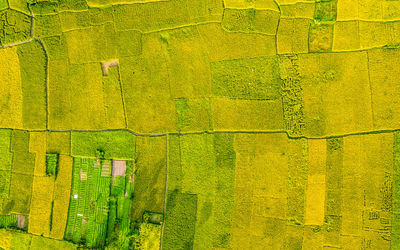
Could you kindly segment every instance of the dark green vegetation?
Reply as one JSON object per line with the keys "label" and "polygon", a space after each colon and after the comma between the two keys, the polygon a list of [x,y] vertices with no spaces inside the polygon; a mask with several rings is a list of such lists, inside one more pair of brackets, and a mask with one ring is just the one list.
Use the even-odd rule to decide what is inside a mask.
{"label": "dark green vegetation", "polygon": [[322,1],[316,2],[315,6],[315,10],[314,19],[318,21],[330,21],[334,22],[336,20],[337,12],[337,0],[330,0],[326,1]]}
{"label": "dark green vegetation", "polygon": [[51,153],[47,153],[46,156],[46,174],[49,175],[57,175],[58,159],[59,155],[57,154]]}
{"label": "dark green vegetation", "polygon": [[118,249],[127,249],[132,246],[134,240],[135,234],[132,229],[131,224],[131,208],[134,185],[133,167],[132,162],[128,162],[127,171],[125,177],[116,176],[112,177],[111,189],[110,204],[110,208],[109,212],[108,219],[107,243],[110,248],[114,247]]}
{"label": "dark green vegetation", "polygon": [[2,10],[5,7],[3,1],[0,1],[0,45],[9,44],[22,41],[29,39],[30,35],[31,23],[31,17],[25,14],[10,9]]}
{"label": "dark green vegetation", "polygon": [[17,215],[13,214],[9,215],[0,215],[0,228],[7,228],[11,227],[12,228],[16,228],[17,226]]}
{"label": "dark green vegetation", "polygon": [[73,241],[76,243],[83,243],[90,247],[101,247],[105,245],[106,241],[107,231],[108,213],[110,205],[108,201],[110,196],[111,166],[111,162],[107,160],[96,162],[96,159],[82,158],[74,158],[73,171],[73,179],[69,212],[67,226],[65,234],[65,238]]}

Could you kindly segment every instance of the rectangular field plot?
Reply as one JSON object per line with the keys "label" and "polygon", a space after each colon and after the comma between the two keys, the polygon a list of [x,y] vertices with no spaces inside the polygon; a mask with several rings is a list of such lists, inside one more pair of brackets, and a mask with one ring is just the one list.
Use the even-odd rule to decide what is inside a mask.
{"label": "rectangular field plot", "polygon": [[400,94],[400,85],[395,84],[399,79],[399,71],[398,67],[393,67],[393,65],[398,65],[400,61],[400,49],[381,49],[368,51],[371,87],[374,128],[379,130],[386,129],[396,129],[400,124],[399,120],[400,116],[399,107],[400,109],[400,103],[397,96]]}
{"label": "rectangular field plot", "polygon": [[233,134],[199,134],[197,135],[169,136],[169,143],[168,187],[163,244],[164,249],[188,248],[188,247],[196,249],[201,248],[209,249],[216,248],[229,248],[233,202],[233,188],[235,153],[233,149]]}
{"label": "rectangular field plot", "polygon": [[276,57],[258,57],[260,58],[241,59],[222,61],[211,63],[212,81],[212,94],[219,97],[225,97],[241,99],[276,99],[280,97],[280,80],[278,72],[278,65]]}
{"label": "rectangular field plot", "polygon": [[23,97],[22,88],[22,84],[19,59],[16,46],[11,48],[1,49],[0,52],[0,64],[5,69],[0,71],[0,78],[2,82],[0,86],[0,106],[2,107],[0,111],[0,126],[7,128],[22,128]]}
{"label": "rectangular field plot", "polygon": [[[305,135],[310,136],[336,135],[366,131],[371,131],[373,128],[371,98],[368,69],[368,57],[366,52],[346,52],[344,53],[320,53],[299,55],[293,59],[297,62],[290,67],[301,76],[299,80],[302,91],[304,106],[304,119]],[[350,80],[352,84],[348,84]]]}
{"label": "rectangular field plot", "polygon": [[131,166],[130,164],[127,173],[128,178],[122,177],[111,177],[112,165],[110,160],[103,160],[91,158],[74,158],[73,165],[72,188],[65,234],[65,239],[71,240],[76,243],[84,243],[88,248],[97,247],[102,247],[106,244],[107,236],[110,240],[117,224],[121,230],[129,230],[130,226],[130,221],[128,215],[130,211],[130,201],[133,190],[133,181],[131,178]]}

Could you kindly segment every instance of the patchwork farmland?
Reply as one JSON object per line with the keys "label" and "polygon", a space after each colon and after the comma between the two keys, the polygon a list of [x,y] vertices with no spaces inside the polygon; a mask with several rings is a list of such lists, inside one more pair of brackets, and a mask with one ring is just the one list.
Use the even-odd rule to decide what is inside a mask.
{"label": "patchwork farmland", "polygon": [[400,1],[392,0],[64,0],[0,0],[0,249],[306,249],[400,249],[400,12]]}

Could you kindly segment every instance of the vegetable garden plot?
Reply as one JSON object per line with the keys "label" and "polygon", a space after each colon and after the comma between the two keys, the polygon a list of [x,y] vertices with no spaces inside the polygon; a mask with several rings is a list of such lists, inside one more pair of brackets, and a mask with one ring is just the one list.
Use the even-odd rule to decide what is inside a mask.
{"label": "vegetable garden plot", "polygon": [[79,158],[75,157],[73,161],[73,169],[72,188],[66,229],[65,234],[65,239],[70,240],[76,243],[82,243],[89,247],[103,247],[107,242],[115,238],[116,224],[120,230],[127,233],[130,229],[130,220],[129,215],[131,207],[131,198],[133,190],[132,167],[129,162],[125,176],[111,177],[111,160],[88,158]]}
{"label": "vegetable garden plot", "polygon": [[102,167],[106,161],[97,164],[96,159],[86,158],[74,158],[73,167],[73,179],[70,206],[68,216],[67,226],[65,234],[65,238],[77,243],[83,242],[89,247],[99,247],[104,246],[106,237],[108,210],[108,200],[110,196],[110,177],[101,176]]}

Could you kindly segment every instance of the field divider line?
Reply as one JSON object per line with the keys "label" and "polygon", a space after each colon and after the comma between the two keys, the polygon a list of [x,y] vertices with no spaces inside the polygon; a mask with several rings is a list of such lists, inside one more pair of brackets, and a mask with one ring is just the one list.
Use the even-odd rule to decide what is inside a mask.
{"label": "field divider line", "polygon": [[122,131],[126,131],[136,136],[149,137],[160,137],[170,135],[188,135],[211,134],[225,133],[244,134],[276,134],[285,133],[289,139],[328,139],[359,135],[378,134],[400,132],[400,128],[392,129],[386,129],[366,131],[355,132],[343,134],[330,135],[324,136],[296,136],[290,135],[287,131],[283,130],[268,131],[264,130],[258,130],[244,131],[240,130],[222,131],[214,130],[216,131],[208,131],[186,132],[171,132],[152,134],[147,134],[137,133],[129,129],[122,128],[120,129],[114,129],[92,130],[65,130],[43,129],[34,129],[30,130],[17,128],[3,127],[2,129],[7,129],[19,131],[38,132],[103,132]]}

